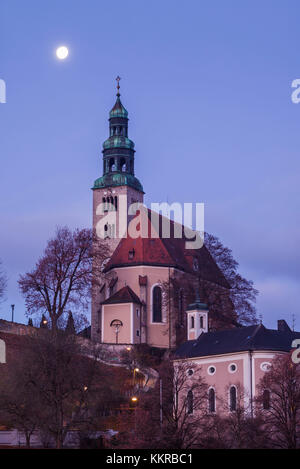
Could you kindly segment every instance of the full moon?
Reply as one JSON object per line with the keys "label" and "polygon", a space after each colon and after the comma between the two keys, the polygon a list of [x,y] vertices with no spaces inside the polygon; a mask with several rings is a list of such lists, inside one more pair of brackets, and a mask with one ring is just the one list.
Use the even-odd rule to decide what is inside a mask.
{"label": "full moon", "polygon": [[68,48],[65,46],[61,46],[56,49],[56,55],[58,59],[62,60],[66,59],[69,53]]}

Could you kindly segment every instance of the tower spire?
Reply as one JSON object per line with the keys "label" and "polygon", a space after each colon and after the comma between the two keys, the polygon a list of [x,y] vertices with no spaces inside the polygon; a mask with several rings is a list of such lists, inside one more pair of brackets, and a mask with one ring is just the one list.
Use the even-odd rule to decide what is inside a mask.
{"label": "tower spire", "polygon": [[118,75],[115,79],[117,83],[117,97],[114,105],[109,114],[109,136],[103,144],[103,176],[95,181],[93,189],[117,186],[130,186],[143,194],[143,188],[140,182],[135,176],[134,166],[135,158],[134,142],[128,136],[128,112],[123,105],[120,98],[120,83],[121,77]]}
{"label": "tower spire", "polygon": [[120,83],[121,77],[119,75],[116,77],[117,85],[117,97],[120,97],[120,91],[119,93],[120,87]]}

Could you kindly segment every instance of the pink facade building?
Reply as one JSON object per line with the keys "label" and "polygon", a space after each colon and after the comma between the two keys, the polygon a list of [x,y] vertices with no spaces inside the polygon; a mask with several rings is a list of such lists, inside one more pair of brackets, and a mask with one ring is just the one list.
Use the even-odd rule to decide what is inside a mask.
{"label": "pink facade building", "polygon": [[[290,353],[293,340],[300,338],[300,332],[293,332],[284,320],[279,320],[277,330],[268,329],[262,324],[258,324],[211,332],[198,328],[197,334],[193,340],[188,340],[178,348],[175,355],[174,366],[183,363],[191,364],[190,380],[193,381],[193,370],[198,370],[202,378],[208,385],[207,403],[209,412],[214,413],[235,411],[239,404],[253,414],[253,403],[259,392],[259,384],[261,379],[269,370],[273,361],[281,355]],[[193,305],[191,313],[195,319],[189,322],[188,338],[197,330],[196,323],[200,321],[205,309],[208,316],[209,313],[203,304]],[[266,390],[266,407],[268,404],[268,390]]]}

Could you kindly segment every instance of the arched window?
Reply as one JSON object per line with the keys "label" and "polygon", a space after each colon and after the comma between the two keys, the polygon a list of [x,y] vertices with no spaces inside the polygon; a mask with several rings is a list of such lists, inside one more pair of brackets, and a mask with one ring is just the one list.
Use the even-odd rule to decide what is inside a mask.
{"label": "arched window", "polygon": [[126,162],[125,158],[121,158],[120,161],[120,166],[121,172],[126,172]]}
{"label": "arched window", "polygon": [[200,328],[203,329],[203,316],[200,316]]}
{"label": "arched window", "polygon": [[235,386],[231,386],[230,389],[229,394],[230,392],[230,411],[232,412],[236,411],[237,403],[237,393],[236,388]]}
{"label": "arched window", "polygon": [[193,412],[193,393],[190,389],[187,394],[187,412],[188,414],[192,414]]}
{"label": "arched window", "polygon": [[191,316],[190,324],[190,328],[193,329],[194,329],[195,325],[195,320],[194,316]]}
{"label": "arched window", "polygon": [[109,237],[108,230],[108,224],[105,224],[104,229],[104,238],[108,238]]}
{"label": "arched window", "polygon": [[208,403],[209,411],[210,413],[214,413],[216,411],[215,398],[215,390],[212,388],[210,388],[208,394]]}
{"label": "arched window", "polygon": [[153,306],[152,305],[153,311],[153,322],[162,322],[162,294],[161,289],[158,285],[153,288],[152,298],[152,302]]}
{"label": "arched window", "polygon": [[266,389],[266,390],[263,391],[263,409],[265,410],[269,410],[270,408],[270,391]]}
{"label": "arched window", "polygon": [[116,167],[114,158],[110,158],[109,163],[109,170],[110,172],[115,171],[115,169]]}

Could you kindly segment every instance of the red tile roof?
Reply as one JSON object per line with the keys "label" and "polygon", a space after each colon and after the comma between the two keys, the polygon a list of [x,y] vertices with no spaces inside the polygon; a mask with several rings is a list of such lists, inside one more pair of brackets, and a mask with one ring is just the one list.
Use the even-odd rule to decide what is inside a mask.
{"label": "red tile roof", "polygon": [[129,286],[125,286],[102,303],[103,304],[109,304],[130,303],[134,303],[141,304],[141,302],[139,298]]}
{"label": "red tile roof", "polygon": [[[129,236],[122,238],[105,269],[106,272],[114,268],[129,266],[145,265],[173,267],[186,272],[197,274],[193,269],[193,262],[195,257],[198,259],[199,269],[197,273],[204,279],[228,288],[229,286],[224,276],[205,246],[198,249],[185,249],[186,237],[178,238],[174,238],[174,222],[171,220],[170,238],[165,238],[161,236],[161,229],[163,217],[160,214],[160,230],[159,237],[155,237],[151,236],[150,222],[148,226],[148,238],[140,237],[134,239]],[[151,220],[151,211],[148,209],[148,219]],[[134,252],[133,256],[128,254]]]}

